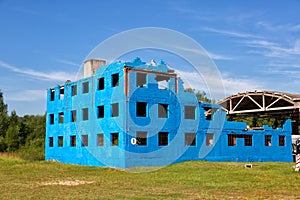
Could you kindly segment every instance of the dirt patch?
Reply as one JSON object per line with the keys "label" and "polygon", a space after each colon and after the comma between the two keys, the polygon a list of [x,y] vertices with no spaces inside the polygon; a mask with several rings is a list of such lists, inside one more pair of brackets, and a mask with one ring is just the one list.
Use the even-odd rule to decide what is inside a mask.
{"label": "dirt patch", "polygon": [[44,186],[51,185],[61,185],[70,186],[85,185],[95,183],[92,181],[88,181],[72,180],[73,181],[67,180],[56,180],[58,181],[54,181],[44,182],[40,184],[42,185],[46,185]]}

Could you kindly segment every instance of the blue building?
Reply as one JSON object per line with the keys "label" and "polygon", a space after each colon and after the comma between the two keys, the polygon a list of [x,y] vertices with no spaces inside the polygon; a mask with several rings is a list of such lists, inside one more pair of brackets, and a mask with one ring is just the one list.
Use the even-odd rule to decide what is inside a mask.
{"label": "blue building", "polygon": [[137,166],[163,166],[168,164],[190,160],[229,161],[277,161],[288,162],[292,161],[291,130],[291,121],[287,120],[282,128],[275,129],[265,126],[258,130],[251,130],[244,122],[232,122],[226,120],[226,114],[219,105],[202,102],[199,102],[194,93],[185,91],[180,77],[163,62],[148,64],[137,58],[131,62],[116,62],[106,65],[105,61],[89,60],[84,63],[84,78],[74,82],[68,81],[63,85],[48,89],[47,102],[47,111],[45,153],[45,160],[55,160],[66,163],[96,166],[105,166],[121,168],[127,168]]}

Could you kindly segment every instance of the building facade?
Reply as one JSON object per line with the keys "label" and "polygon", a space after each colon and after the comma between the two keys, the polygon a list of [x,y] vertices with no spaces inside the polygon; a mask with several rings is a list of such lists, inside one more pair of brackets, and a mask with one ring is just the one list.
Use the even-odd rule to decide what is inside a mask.
{"label": "building facade", "polygon": [[94,60],[85,61],[84,78],[73,82],[67,81],[65,84],[48,89],[47,102],[47,109],[45,155],[45,160],[56,160],[61,162],[84,165],[124,168],[139,166],[160,166],[190,160],[229,161],[280,161],[287,162],[292,161],[291,130],[291,121],[287,120],[282,128],[275,129],[265,126],[258,130],[247,129],[247,124],[240,122],[231,122],[226,120],[226,113],[217,105],[198,101],[194,93],[185,91],[180,77],[163,62],[148,64],[137,58],[130,62],[117,62],[107,65],[104,61]]}

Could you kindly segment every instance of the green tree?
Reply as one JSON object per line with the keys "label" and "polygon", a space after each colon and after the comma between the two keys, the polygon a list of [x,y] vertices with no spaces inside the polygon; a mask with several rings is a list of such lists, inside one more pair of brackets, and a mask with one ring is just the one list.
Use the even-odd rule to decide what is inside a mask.
{"label": "green tree", "polygon": [[7,147],[5,139],[7,128],[8,130],[9,121],[8,123],[7,108],[7,104],[4,103],[3,94],[0,89],[0,152],[1,152],[5,151]]}
{"label": "green tree", "polygon": [[196,93],[195,89],[190,88],[186,88],[185,91],[186,92],[191,92],[195,93],[195,94],[199,101],[202,101],[212,103],[212,100],[207,97],[205,92],[203,91],[204,92],[197,91]]}

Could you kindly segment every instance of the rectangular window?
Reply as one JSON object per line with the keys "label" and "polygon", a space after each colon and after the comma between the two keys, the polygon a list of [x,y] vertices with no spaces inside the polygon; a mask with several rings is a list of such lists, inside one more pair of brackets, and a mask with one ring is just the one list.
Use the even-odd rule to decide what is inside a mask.
{"label": "rectangular window", "polygon": [[184,113],[185,119],[195,119],[195,108],[197,107],[193,106],[185,106],[184,109]]}
{"label": "rectangular window", "polygon": [[114,74],[110,77],[112,77],[112,87],[115,87],[119,85],[119,74],[117,73],[118,74]]}
{"label": "rectangular window", "polygon": [[136,144],[140,146],[146,146],[147,144],[147,132],[136,132]]}
{"label": "rectangular window", "polygon": [[97,146],[104,146],[104,139],[103,134],[97,134]]}
{"label": "rectangular window", "polygon": [[65,113],[61,112],[59,114],[59,122],[60,124],[64,123],[64,114]]}
{"label": "rectangular window", "polygon": [[252,135],[235,134],[234,134],[228,134],[228,146],[236,146],[236,141],[239,137],[240,138],[244,139],[244,146],[252,146]]}
{"label": "rectangular window", "polygon": [[196,146],[196,134],[194,133],[185,133],[185,146]]}
{"label": "rectangular window", "polygon": [[76,122],[77,115],[77,111],[76,110],[72,110],[71,113],[71,122]]}
{"label": "rectangular window", "polygon": [[141,73],[137,73],[136,76],[136,87],[146,87],[146,82],[147,74]]}
{"label": "rectangular window", "polygon": [[98,90],[103,90],[104,88],[104,77],[100,78],[98,80]]}
{"label": "rectangular window", "polygon": [[285,146],[285,136],[281,135],[279,137],[279,146]]}
{"label": "rectangular window", "polygon": [[49,121],[50,124],[54,124],[54,114],[50,114],[49,117],[50,118]]}
{"label": "rectangular window", "polygon": [[168,118],[168,104],[158,104],[158,117],[161,118]]}
{"label": "rectangular window", "polygon": [[213,134],[211,133],[207,133],[206,136],[206,146],[213,146],[214,143],[213,138]]}
{"label": "rectangular window", "polygon": [[170,133],[166,132],[159,132],[159,146],[167,146],[168,144],[168,134]]}
{"label": "rectangular window", "polygon": [[137,102],[136,105],[136,116],[141,117],[146,117],[147,115],[147,103],[145,102]]}
{"label": "rectangular window", "polygon": [[60,94],[59,99],[64,99],[64,87],[60,87]]}
{"label": "rectangular window", "polygon": [[53,147],[53,137],[49,137],[49,147]]}
{"label": "rectangular window", "polygon": [[100,105],[102,106],[98,106],[97,109],[98,118],[104,118],[104,105]]}
{"label": "rectangular window", "polygon": [[70,145],[71,147],[75,147],[76,145],[76,136],[70,136]]}
{"label": "rectangular window", "polygon": [[271,137],[273,136],[269,135],[265,135],[265,146],[272,146],[271,143]]}
{"label": "rectangular window", "polygon": [[118,146],[118,145],[119,141],[118,143],[119,137],[118,139],[119,134],[117,133],[111,133],[111,145],[114,146]]}
{"label": "rectangular window", "polygon": [[82,120],[88,120],[89,119],[88,114],[88,108],[83,108],[82,111]]}
{"label": "rectangular window", "polygon": [[86,82],[82,83],[82,93],[88,93],[89,91],[89,82]]}
{"label": "rectangular window", "polygon": [[63,136],[58,136],[58,147],[63,147]]}
{"label": "rectangular window", "polygon": [[71,88],[71,94],[72,96],[76,96],[77,94],[77,85],[73,85]]}
{"label": "rectangular window", "polygon": [[117,103],[113,103],[115,104],[111,104],[111,109],[112,113],[111,111],[112,117],[118,117],[119,115],[119,104]]}
{"label": "rectangular window", "polygon": [[168,82],[170,79],[170,77],[162,76],[157,75],[155,79],[158,85],[158,89],[160,89],[164,90],[168,89]]}
{"label": "rectangular window", "polygon": [[54,101],[55,99],[55,90],[54,89],[50,89],[50,101]]}
{"label": "rectangular window", "polygon": [[81,145],[84,146],[88,146],[88,135],[82,135],[81,138]]}

